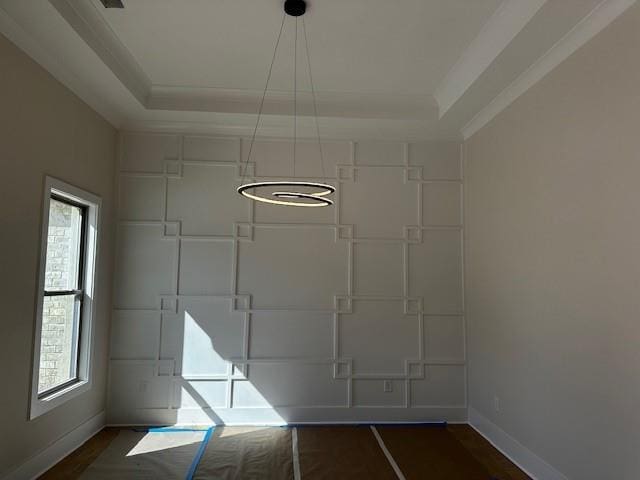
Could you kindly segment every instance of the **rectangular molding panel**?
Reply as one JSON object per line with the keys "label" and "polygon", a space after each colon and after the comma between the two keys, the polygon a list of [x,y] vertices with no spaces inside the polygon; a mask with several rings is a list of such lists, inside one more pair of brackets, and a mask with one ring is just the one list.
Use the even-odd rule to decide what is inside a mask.
{"label": "rectangular molding panel", "polygon": [[[235,192],[249,147],[247,139],[143,133],[122,133],[120,153],[118,237],[111,340],[108,418],[110,424],[248,423],[466,420],[466,371],[462,268],[463,235],[461,158],[459,143],[324,142],[323,147],[327,180],[337,187],[334,207],[307,209],[253,203]],[[272,180],[291,177],[292,142],[261,139],[255,144],[245,180]],[[299,143],[295,177],[323,181],[316,141]]]}

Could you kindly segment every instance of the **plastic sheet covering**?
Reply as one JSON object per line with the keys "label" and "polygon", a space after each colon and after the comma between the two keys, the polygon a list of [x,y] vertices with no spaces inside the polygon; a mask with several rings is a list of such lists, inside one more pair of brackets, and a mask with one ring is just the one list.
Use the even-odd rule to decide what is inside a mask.
{"label": "plastic sheet covering", "polygon": [[336,480],[340,479],[367,480],[398,480],[396,475],[368,426],[330,427],[312,427],[304,426],[297,429],[301,477],[305,480]]}
{"label": "plastic sheet covering", "polygon": [[290,480],[294,479],[293,468],[293,454],[291,429],[276,427],[217,427],[209,441],[193,478],[197,480],[211,479],[222,480],[249,480],[253,479],[268,480]]}
{"label": "plastic sheet covering", "polygon": [[187,473],[206,432],[199,431],[138,432],[131,430],[122,430],[111,443],[85,471],[79,479],[84,480],[117,480],[136,479],[145,480],[184,479]]}
{"label": "plastic sheet covering", "polygon": [[376,426],[377,430],[396,463],[407,480],[451,480],[455,479],[474,480],[486,480],[492,478],[486,468],[472,457],[468,452],[445,427],[431,426],[409,426],[405,427],[395,426]]}

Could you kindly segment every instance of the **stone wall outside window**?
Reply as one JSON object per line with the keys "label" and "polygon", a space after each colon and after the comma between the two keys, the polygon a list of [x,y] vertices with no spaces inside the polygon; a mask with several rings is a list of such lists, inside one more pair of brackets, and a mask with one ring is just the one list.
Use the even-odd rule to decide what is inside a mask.
{"label": "stone wall outside window", "polygon": [[[72,349],[74,301],[72,297],[60,296],[53,296],[44,298],[42,325],[40,368],[38,391],[43,391],[69,379]],[[50,208],[45,279],[45,289],[62,289],[75,288],[69,284],[75,276],[76,254],[76,227],[72,219],[74,207],[63,203],[52,200]]]}

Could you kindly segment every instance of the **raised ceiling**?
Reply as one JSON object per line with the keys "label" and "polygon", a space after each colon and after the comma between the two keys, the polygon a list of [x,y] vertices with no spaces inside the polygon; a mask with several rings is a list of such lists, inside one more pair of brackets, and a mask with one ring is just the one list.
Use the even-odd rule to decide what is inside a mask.
{"label": "raised ceiling", "polygon": [[[315,86],[318,93],[321,128],[325,136],[337,138],[450,139],[470,134],[630,6],[633,0],[311,0],[306,19]],[[124,0],[125,9],[105,9],[99,0],[0,0],[0,31],[118,127],[140,129],[197,131],[246,135],[251,131],[282,14],[282,0]],[[261,135],[290,135],[293,20],[287,16],[280,53],[276,61]],[[301,135],[311,134],[311,101],[306,71],[300,71]],[[300,47],[299,66],[306,61]]]}
{"label": "raised ceiling", "polygon": [[[316,85],[319,91],[430,95],[499,5],[502,0],[314,0],[305,16]],[[130,0],[124,9],[104,9],[98,0],[92,2],[104,20],[130,52],[154,85],[252,90],[262,90],[283,13],[280,0]],[[279,55],[276,61],[271,85],[277,90],[290,90],[292,86],[293,42],[295,19],[287,17]],[[300,64],[306,61],[300,48]]]}

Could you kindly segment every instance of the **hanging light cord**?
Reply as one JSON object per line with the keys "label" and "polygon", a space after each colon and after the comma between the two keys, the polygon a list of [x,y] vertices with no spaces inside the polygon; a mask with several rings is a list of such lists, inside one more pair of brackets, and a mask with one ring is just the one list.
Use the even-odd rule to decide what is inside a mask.
{"label": "hanging light cord", "polygon": [[293,176],[295,179],[296,173],[296,154],[297,132],[297,50],[298,28],[298,17],[295,17],[294,51],[294,102],[293,141]]}
{"label": "hanging light cord", "polygon": [[321,165],[322,171],[322,178],[326,183],[326,176],[323,153],[319,127],[317,107],[317,103],[313,80],[312,73],[310,57],[309,52],[308,40],[306,28],[306,23],[304,17],[302,19],[303,30],[305,41],[305,45],[308,67],[309,76],[313,102],[314,115],[316,130]]}
{"label": "hanging light cord", "polygon": [[[283,13],[282,21],[273,54],[261,100],[255,125],[250,143],[248,154],[245,163],[244,168],[241,168],[241,182],[244,182],[254,145],[264,106],[266,95],[272,74],[273,68],[282,34],[287,13]],[[321,165],[323,181],[327,179],[323,152],[319,126],[316,94],[313,79],[305,19],[303,16],[302,21],[308,70],[311,90],[316,133]],[[295,178],[296,172],[297,127],[297,47],[298,19],[296,16],[295,21],[294,50],[294,94],[293,149],[293,175]]]}
{"label": "hanging light cord", "polygon": [[278,48],[281,38],[286,17],[286,13],[283,13],[282,21],[273,54],[266,82],[262,96],[257,119],[251,140],[246,162],[241,176],[241,182],[244,182],[245,177],[253,148],[258,127],[263,109],[268,86],[272,75],[272,72]]}

